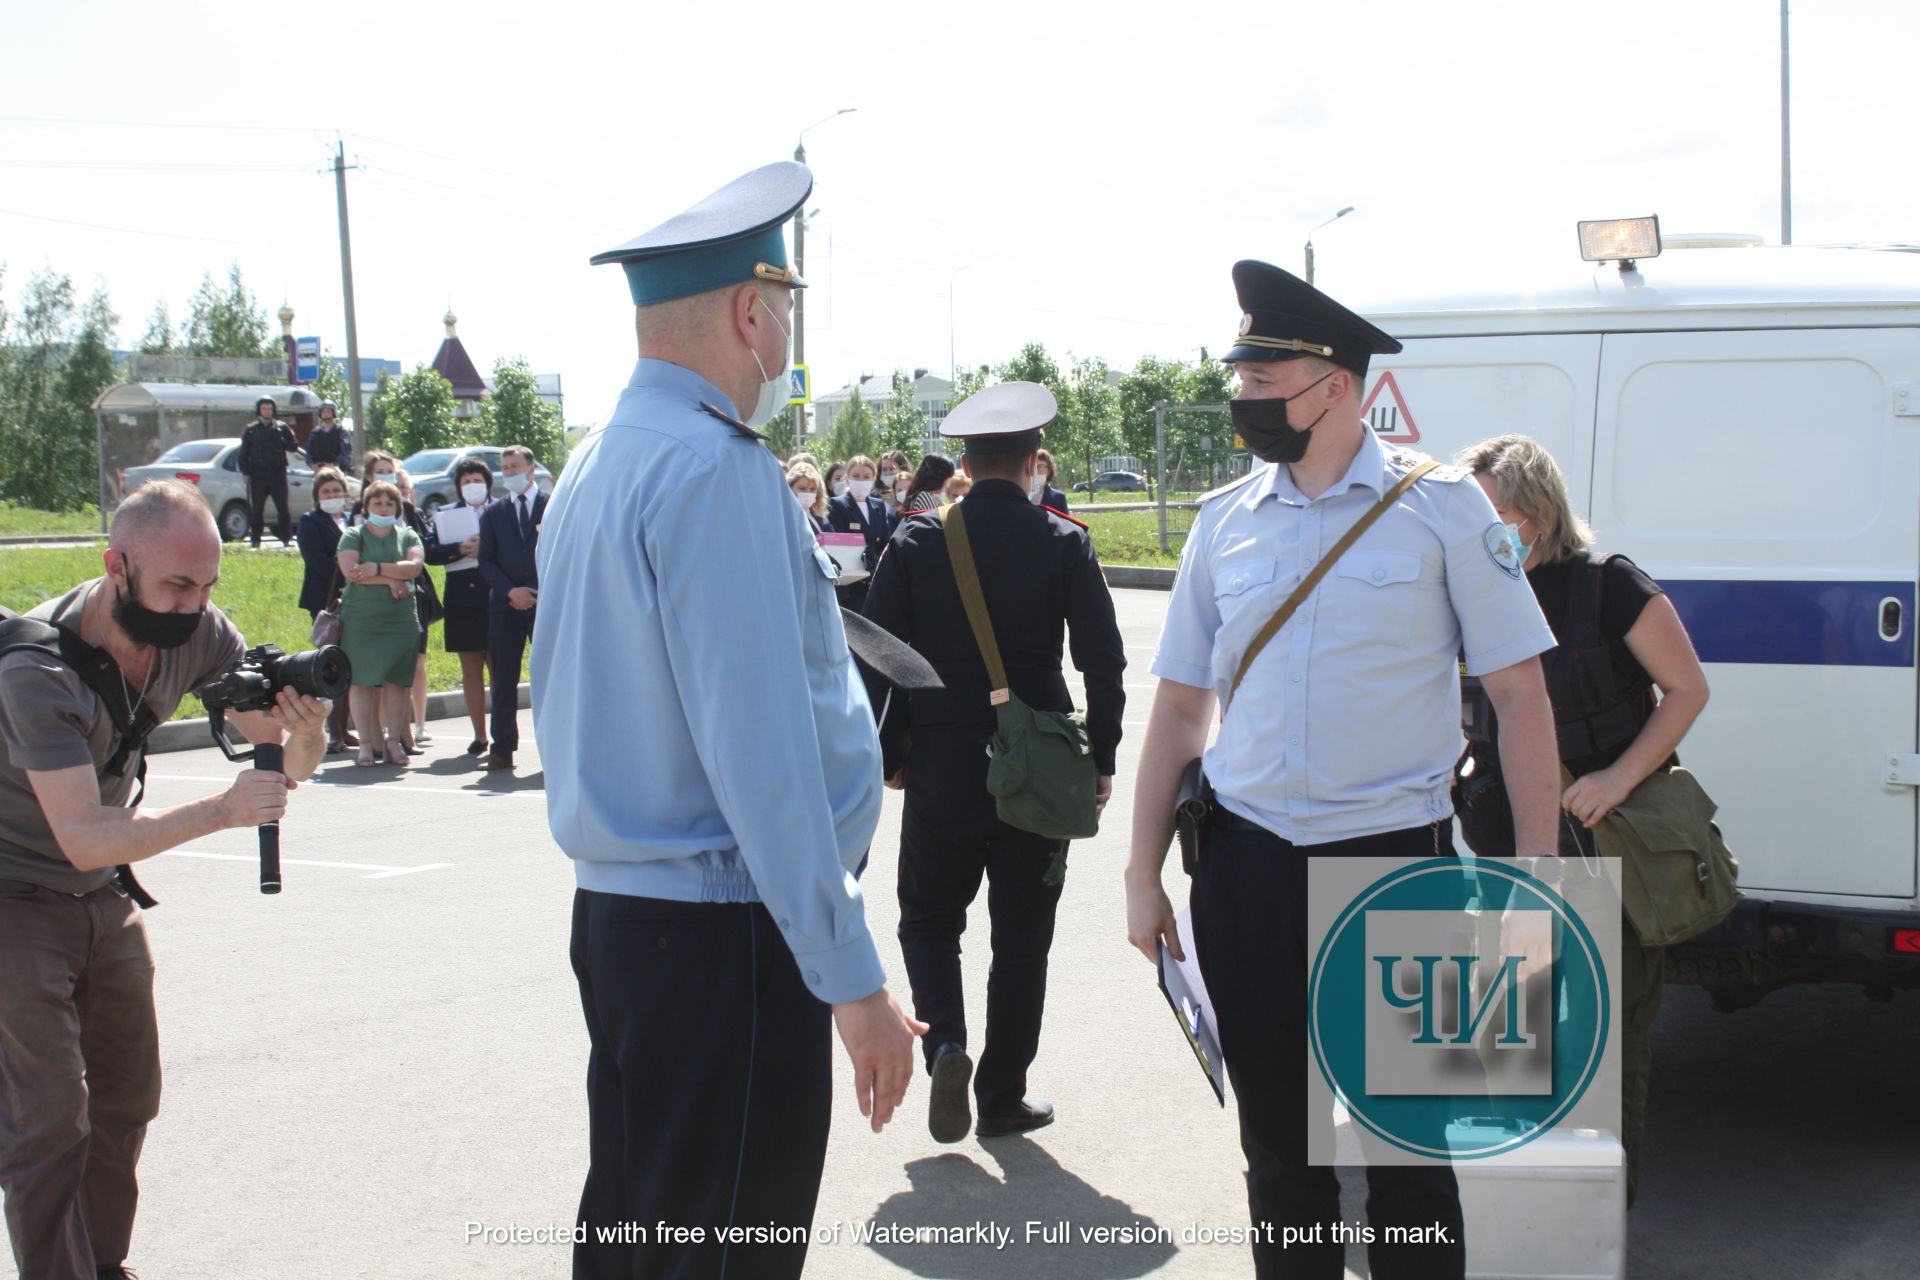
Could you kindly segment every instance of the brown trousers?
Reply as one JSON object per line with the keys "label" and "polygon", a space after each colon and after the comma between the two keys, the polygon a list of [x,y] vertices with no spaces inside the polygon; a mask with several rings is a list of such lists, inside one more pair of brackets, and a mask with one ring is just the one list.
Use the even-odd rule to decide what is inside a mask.
{"label": "brown trousers", "polygon": [[137,1205],[136,1168],[148,1123],[157,1113],[161,1082],[153,991],[153,963],[139,909],[111,886],[80,897],[13,880],[0,880],[0,1187],[12,1249],[21,1280],[92,1280],[96,1267],[118,1266],[126,1259]]}

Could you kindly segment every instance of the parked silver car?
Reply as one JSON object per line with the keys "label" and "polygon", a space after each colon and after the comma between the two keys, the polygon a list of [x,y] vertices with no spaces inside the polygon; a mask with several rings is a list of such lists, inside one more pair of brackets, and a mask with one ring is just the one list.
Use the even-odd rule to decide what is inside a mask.
{"label": "parked silver car", "polygon": [[[452,469],[462,457],[476,456],[486,463],[493,475],[492,497],[506,496],[507,492],[502,480],[501,462],[502,448],[495,446],[471,446],[423,450],[404,459],[401,463],[412,482],[415,501],[428,515],[457,500]],[[536,462],[534,474],[536,484],[541,492],[552,494],[554,480],[545,466]]]}
{"label": "parked silver car", "polygon": [[[152,463],[121,472],[121,492],[127,492],[150,480],[176,478],[197,488],[209,506],[224,540],[239,541],[249,537],[251,510],[246,478],[238,469],[239,439],[229,437],[187,441],[173,446]],[[303,461],[289,457],[288,488],[290,519],[295,522],[313,507],[313,472]],[[351,475],[347,479],[350,497],[357,496],[361,483]]]}

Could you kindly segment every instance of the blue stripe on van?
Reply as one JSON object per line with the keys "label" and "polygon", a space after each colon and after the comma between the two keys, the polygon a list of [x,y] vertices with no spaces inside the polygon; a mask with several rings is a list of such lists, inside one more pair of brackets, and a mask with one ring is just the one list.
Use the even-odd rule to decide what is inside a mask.
{"label": "blue stripe on van", "polygon": [[[1915,584],[1911,582],[1660,579],[1703,662],[1845,666],[1908,667],[1915,665]],[[1896,600],[1900,607],[1900,634],[1895,641],[1880,637],[1882,601]]]}

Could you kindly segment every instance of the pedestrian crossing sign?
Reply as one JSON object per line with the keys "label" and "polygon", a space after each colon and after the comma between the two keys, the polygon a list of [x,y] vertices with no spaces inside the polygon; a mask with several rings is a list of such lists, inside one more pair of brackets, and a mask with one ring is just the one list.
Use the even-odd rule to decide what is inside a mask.
{"label": "pedestrian crossing sign", "polygon": [[809,365],[795,364],[789,370],[790,392],[787,403],[791,405],[801,405],[812,403]]}

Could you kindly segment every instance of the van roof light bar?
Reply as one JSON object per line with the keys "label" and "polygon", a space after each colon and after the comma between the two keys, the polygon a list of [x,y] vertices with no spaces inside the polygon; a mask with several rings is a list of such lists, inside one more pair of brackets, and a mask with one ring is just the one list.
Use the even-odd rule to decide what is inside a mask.
{"label": "van roof light bar", "polygon": [[1577,225],[1582,258],[1591,262],[1619,262],[1622,274],[1631,270],[1636,259],[1658,257],[1662,250],[1658,219],[1657,215],[1637,218],[1579,221]]}

